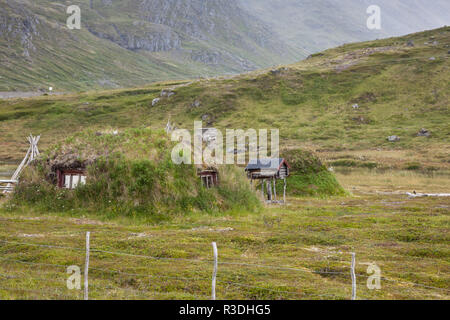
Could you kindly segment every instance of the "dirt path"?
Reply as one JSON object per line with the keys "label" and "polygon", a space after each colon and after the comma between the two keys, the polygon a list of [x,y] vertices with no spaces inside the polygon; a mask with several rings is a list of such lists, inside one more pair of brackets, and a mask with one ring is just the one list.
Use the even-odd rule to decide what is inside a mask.
{"label": "dirt path", "polygon": [[[37,91],[35,92],[0,92],[0,99],[7,99],[24,98],[28,98],[32,97],[41,96],[45,94],[45,92],[41,92]],[[60,92],[55,92],[53,93],[48,93],[46,94],[53,95],[60,95],[64,93]]]}

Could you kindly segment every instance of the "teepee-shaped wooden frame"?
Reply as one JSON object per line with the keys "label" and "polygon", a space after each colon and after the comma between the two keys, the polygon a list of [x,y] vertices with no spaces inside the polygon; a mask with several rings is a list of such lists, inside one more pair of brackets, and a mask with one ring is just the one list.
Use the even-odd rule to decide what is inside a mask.
{"label": "teepee-shaped wooden frame", "polygon": [[18,182],[19,177],[23,169],[39,156],[39,151],[37,145],[40,139],[40,136],[34,137],[30,134],[27,138],[30,144],[30,146],[24,158],[21,163],[15,171],[11,179],[7,181],[6,180],[0,181],[8,184],[4,187],[0,189],[3,189],[3,193],[7,193],[13,191],[13,185]]}

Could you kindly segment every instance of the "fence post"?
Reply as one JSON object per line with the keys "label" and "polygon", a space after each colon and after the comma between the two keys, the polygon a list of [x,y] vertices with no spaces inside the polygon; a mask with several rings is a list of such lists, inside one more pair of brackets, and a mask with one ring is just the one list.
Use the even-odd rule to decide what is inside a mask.
{"label": "fence post", "polygon": [[89,262],[90,248],[90,232],[87,232],[86,235],[86,257],[85,261],[84,280],[84,300],[89,300],[88,281]]}
{"label": "fence post", "polygon": [[216,280],[218,265],[218,252],[216,242],[212,242],[214,258],[214,267],[212,281],[212,300],[216,300]]}
{"label": "fence post", "polygon": [[356,262],[355,253],[351,253],[352,258],[351,265],[351,269],[352,287],[352,300],[356,300],[356,281],[355,268]]}

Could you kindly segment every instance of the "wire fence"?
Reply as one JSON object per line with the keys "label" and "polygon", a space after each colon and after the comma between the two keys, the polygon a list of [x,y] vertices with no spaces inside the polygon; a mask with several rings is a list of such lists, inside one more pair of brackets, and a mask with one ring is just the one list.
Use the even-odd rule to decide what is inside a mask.
{"label": "wire fence", "polygon": [[[8,254],[15,257],[0,257],[0,265],[7,264],[0,273],[0,292],[9,292],[12,297],[36,299],[122,299],[159,299],[172,298],[219,299],[242,297],[253,299],[358,299],[358,291],[364,291],[363,299],[367,299],[366,281],[371,275],[356,272],[356,254],[349,252],[340,252],[335,254],[348,260],[331,261],[340,268],[328,270],[326,267],[321,269],[299,266],[276,265],[246,262],[221,258],[219,242],[219,254],[212,254],[213,250],[204,253],[204,258],[191,258],[163,257],[111,250],[105,250],[90,246],[90,237],[86,236],[86,248],[27,242],[0,239],[0,243]],[[445,299],[449,297],[450,289],[396,279],[380,275],[377,280],[389,283],[405,290],[419,288],[433,291],[429,294]],[[48,251],[63,250],[70,263],[40,262],[41,257],[27,256],[31,247],[37,247]],[[118,257],[137,263],[140,272],[124,271],[119,260],[109,260]],[[301,278],[312,285],[307,288],[299,286],[295,281]],[[327,287],[327,293],[317,293],[317,287]],[[78,266],[78,274],[74,274],[68,267]],[[43,252],[40,256],[51,257],[51,252]],[[24,266],[19,273],[13,264]],[[168,273],[176,265],[176,275]],[[37,276],[32,274],[45,270]],[[262,280],[258,280],[256,276],[263,276]],[[80,274],[83,265],[84,273]],[[272,280],[269,286],[268,279]]]}

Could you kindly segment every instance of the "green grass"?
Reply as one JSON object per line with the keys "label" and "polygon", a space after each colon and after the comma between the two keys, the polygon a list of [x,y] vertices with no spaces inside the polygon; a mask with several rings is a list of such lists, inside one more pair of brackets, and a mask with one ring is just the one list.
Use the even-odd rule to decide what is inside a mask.
{"label": "green grass", "polygon": [[[209,299],[212,268],[211,241],[217,242],[219,251],[219,270],[217,284],[217,299],[349,299],[351,295],[350,262],[349,252],[356,252],[357,293],[358,299],[448,299],[449,269],[448,231],[449,221],[448,201],[442,198],[426,198],[409,200],[403,195],[372,195],[356,192],[354,197],[339,197],[323,199],[289,197],[288,206],[269,206],[259,213],[232,212],[212,215],[202,213],[172,216],[169,220],[150,222],[128,217],[94,216],[86,212],[58,212],[52,213],[26,208],[12,209],[0,208],[0,239],[14,243],[2,243],[0,265],[2,280],[0,295],[1,299],[82,299],[82,292],[66,290],[66,266],[77,265],[84,269],[84,232],[91,231],[90,299]],[[376,263],[382,271],[381,290],[369,290],[366,286],[368,263]],[[77,250],[38,247],[20,243],[43,244],[81,249]],[[292,267],[298,271],[276,269],[280,267]],[[142,256],[158,257],[162,259],[149,259]],[[102,250],[119,254],[95,251]],[[124,254],[141,255],[135,257]],[[222,264],[226,262],[239,264]]]}
{"label": "green grass", "polygon": [[[163,129],[169,117],[180,128],[192,129],[194,120],[200,120],[203,115],[208,115],[210,125],[219,128],[280,128],[281,142],[283,146],[305,147],[324,154],[326,159],[330,153],[366,151],[375,149],[399,151],[414,150],[418,152],[408,162],[420,162],[425,166],[447,167],[445,145],[450,133],[448,129],[448,102],[449,98],[448,63],[449,27],[403,37],[347,45],[325,51],[320,55],[288,67],[278,75],[265,70],[228,79],[201,80],[190,83],[176,82],[158,83],[140,88],[99,92],[89,92],[70,95],[0,101],[0,140],[4,146],[0,151],[0,159],[20,160],[26,147],[23,132],[42,133],[41,145],[43,149],[63,138],[67,131],[77,131],[89,128],[93,130],[147,126],[156,129]],[[176,94],[170,98],[163,98],[160,103],[152,108],[151,103],[161,90],[174,87]],[[418,137],[417,132],[423,127],[432,132],[431,138]],[[436,46],[423,45],[432,35],[440,43]],[[398,134],[402,140],[395,143],[387,142],[387,136]],[[365,162],[383,165],[384,159],[368,158]],[[417,45],[412,48],[405,46],[407,39],[413,39]],[[339,69],[346,61],[354,63],[350,68]],[[192,107],[194,100],[200,101],[200,106]],[[393,164],[405,168],[405,161]],[[359,110],[351,108],[354,103],[360,104]],[[426,160],[419,153],[430,155]],[[369,55],[367,50],[379,50]],[[437,61],[429,60],[433,55]]]}

